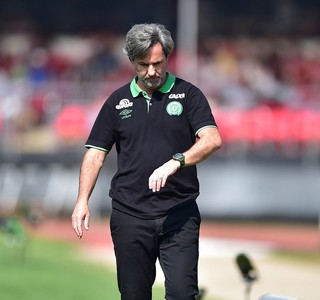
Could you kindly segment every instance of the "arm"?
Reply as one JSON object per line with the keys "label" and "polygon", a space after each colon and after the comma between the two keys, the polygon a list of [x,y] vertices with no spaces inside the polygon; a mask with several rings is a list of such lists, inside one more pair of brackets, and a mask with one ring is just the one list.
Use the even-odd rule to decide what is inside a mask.
{"label": "arm", "polygon": [[[185,156],[185,167],[187,167],[202,162],[221,147],[222,141],[218,129],[209,127],[211,128],[205,128],[199,132],[198,136],[199,138],[198,140],[190,149],[183,153]],[[149,178],[149,188],[154,191],[159,191],[161,187],[164,187],[166,182],[167,178],[176,172],[180,167],[180,163],[172,159],[167,162],[155,170],[154,171]]]}
{"label": "arm", "polygon": [[222,142],[219,132],[217,128],[205,128],[199,132],[198,136],[199,138],[197,142],[188,150],[184,153],[185,157],[185,166],[189,166],[200,163],[206,159],[212,154],[216,151],[221,148]]}
{"label": "arm", "polygon": [[87,151],[83,159],[80,171],[79,186],[78,196],[74,210],[72,216],[72,226],[77,236],[81,238],[83,234],[82,229],[82,222],[84,222],[84,226],[87,231],[89,228],[90,212],[88,204],[90,196],[94,188],[100,171],[102,167],[107,154],[106,152],[97,149],[91,148],[87,150]]}

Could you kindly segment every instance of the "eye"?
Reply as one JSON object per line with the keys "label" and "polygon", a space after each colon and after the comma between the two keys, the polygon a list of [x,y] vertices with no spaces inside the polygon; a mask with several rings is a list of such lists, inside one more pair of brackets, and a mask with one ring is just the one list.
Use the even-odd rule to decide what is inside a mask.
{"label": "eye", "polygon": [[139,63],[139,67],[144,68],[148,68],[148,64],[144,63]]}

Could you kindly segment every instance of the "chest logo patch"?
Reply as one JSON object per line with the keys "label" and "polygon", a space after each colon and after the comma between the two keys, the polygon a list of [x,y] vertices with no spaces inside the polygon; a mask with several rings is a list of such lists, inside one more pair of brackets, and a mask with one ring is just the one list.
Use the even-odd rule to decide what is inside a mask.
{"label": "chest logo patch", "polygon": [[126,119],[131,117],[132,116],[131,114],[132,110],[127,109],[123,109],[125,110],[122,110],[119,114],[121,118],[122,119]]}
{"label": "chest logo patch", "polygon": [[122,109],[126,108],[131,107],[133,106],[133,102],[129,102],[131,101],[127,99],[124,99],[120,100],[120,101],[118,105],[116,105],[116,109]]}
{"label": "chest logo patch", "polygon": [[177,101],[173,101],[169,103],[166,108],[167,113],[172,116],[177,116],[181,115],[181,114],[183,111],[183,107],[181,103]]}

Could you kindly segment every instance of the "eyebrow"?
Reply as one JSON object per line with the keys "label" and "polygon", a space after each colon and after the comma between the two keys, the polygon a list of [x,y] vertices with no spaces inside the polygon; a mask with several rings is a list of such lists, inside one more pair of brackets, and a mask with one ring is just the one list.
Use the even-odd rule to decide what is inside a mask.
{"label": "eyebrow", "polygon": [[159,64],[163,62],[163,59],[159,59],[161,60],[158,60],[152,63],[147,63],[142,60],[141,61],[137,61],[137,64],[142,65],[154,65]]}

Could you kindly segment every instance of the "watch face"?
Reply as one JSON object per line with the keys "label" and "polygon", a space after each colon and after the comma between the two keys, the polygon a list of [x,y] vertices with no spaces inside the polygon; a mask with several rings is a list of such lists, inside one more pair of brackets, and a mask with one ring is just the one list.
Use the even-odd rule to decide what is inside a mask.
{"label": "watch face", "polygon": [[175,153],[177,154],[173,155],[173,159],[178,161],[180,162],[180,166],[183,167],[185,164],[185,158],[183,154],[181,153]]}
{"label": "watch face", "polygon": [[184,159],[184,155],[181,153],[176,153],[173,157],[173,159],[178,160],[179,160],[179,161]]}

